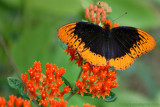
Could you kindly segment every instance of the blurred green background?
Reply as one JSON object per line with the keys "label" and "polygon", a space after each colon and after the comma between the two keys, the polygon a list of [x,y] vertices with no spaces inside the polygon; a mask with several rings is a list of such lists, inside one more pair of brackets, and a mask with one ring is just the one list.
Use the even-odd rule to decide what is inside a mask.
{"label": "blurred green background", "polygon": [[[14,60],[17,66],[21,73],[27,72],[29,68],[31,68],[35,60],[41,61],[42,65],[42,72],[45,72],[45,65],[47,62],[55,64],[59,67],[63,67],[66,68],[66,72],[64,76],[72,85],[76,79],[80,69],[72,62],[68,61],[69,56],[67,56],[63,49],[58,41],[57,34],[57,29],[63,25],[68,24],[66,23],[81,21],[84,17],[84,8],[88,6],[92,3],[96,4],[97,0],[0,0],[0,33],[4,40],[6,44],[7,48]],[[155,49],[139,58],[134,62],[130,68],[124,71],[118,71],[117,75],[119,84],[119,87],[112,90],[118,97],[115,102],[105,102],[100,99],[93,99],[90,97],[82,97],[78,95],[73,96],[68,102],[68,105],[77,105],[81,107],[83,103],[88,103],[102,107],[160,107],[160,35],[160,0],[102,0],[107,2],[112,8],[112,12],[108,18],[113,20],[128,11],[128,14],[115,21],[123,26],[131,26],[139,28],[146,31],[153,36],[156,40],[157,44]],[[14,94],[19,95],[18,91],[10,88],[7,82],[7,77],[11,76],[16,77],[17,76],[0,42],[0,96],[7,96],[14,93]]]}

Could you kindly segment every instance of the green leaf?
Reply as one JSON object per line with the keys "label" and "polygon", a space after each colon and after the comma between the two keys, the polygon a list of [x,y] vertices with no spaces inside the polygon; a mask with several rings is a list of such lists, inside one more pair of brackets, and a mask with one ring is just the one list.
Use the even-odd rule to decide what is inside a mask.
{"label": "green leaf", "polygon": [[18,90],[21,95],[25,98],[29,99],[26,92],[25,94],[24,91],[24,85],[21,80],[18,79],[14,77],[8,77],[7,80],[8,78],[8,82],[9,86],[13,88]]}
{"label": "green leaf", "polygon": [[[110,91],[110,95],[108,96],[106,95],[104,100],[101,96],[100,99],[101,99],[107,102],[111,102],[116,100],[117,96],[114,92]],[[92,97],[92,94],[86,93],[84,93],[84,96],[88,96]],[[87,90],[88,93],[89,91],[89,89],[85,89]],[[98,97],[95,96],[95,98],[99,99],[98,98]],[[79,94],[80,96],[80,93]]]}
{"label": "green leaf", "polygon": [[108,96],[106,95],[104,100],[107,102],[111,102],[116,100],[117,96],[114,92],[110,91],[110,95]]}
{"label": "green leaf", "polygon": [[21,72],[25,72],[32,66],[34,61],[37,60],[37,61],[41,61],[42,65],[42,72],[46,71],[45,70],[45,63],[50,62],[54,59],[52,59],[53,55],[54,57],[53,52],[55,53],[57,48],[56,49],[56,45],[53,45],[51,44],[52,40],[54,40],[53,42],[56,44],[58,43],[54,42],[56,40],[55,38],[53,39],[51,33],[52,32],[51,27],[51,26],[50,22],[44,21],[46,22],[43,22],[37,27],[31,30],[31,29],[27,32],[20,36],[22,37],[16,42],[12,48],[12,55],[14,59],[16,64]]}
{"label": "green leaf", "polygon": [[[145,59],[142,64],[141,58],[139,58],[134,65],[136,68],[137,69],[133,72],[137,72],[136,73],[139,77],[141,79],[140,83],[141,81],[142,83],[145,87],[147,90],[148,94],[151,98],[155,98],[156,95],[158,91],[158,88],[154,80],[153,79],[153,78],[150,74],[152,70],[153,73],[152,69],[153,71],[152,64],[145,62]],[[151,58],[153,57],[148,55],[152,55],[151,54],[151,53],[148,53],[147,57],[148,56]],[[151,63],[152,61],[150,58]]]}
{"label": "green leaf", "polygon": [[19,79],[12,77],[8,77],[8,80],[9,86],[15,89],[19,89],[23,88],[23,84]]}
{"label": "green leaf", "polygon": [[82,19],[82,22],[89,22],[85,19]]}
{"label": "green leaf", "polygon": [[89,7],[90,4],[93,4],[93,1],[91,0],[80,0],[81,4],[84,9]]}
{"label": "green leaf", "polygon": [[68,84],[71,89],[71,84],[69,82],[66,78],[62,76],[62,79],[67,86],[68,86]]}
{"label": "green leaf", "polygon": [[122,17],[115,21],[118,23],[122,26],[129,26],[136,27],[142,29],[142,30],[151,28],[157,26],[158,26],[159,22],[159,18],[157,17],[155,12],[150,8],[148,7],[152,6],[146,2],[145,2],[142,0],[105,0],[112,8],[112,12],[109,17],[110,20],[114,20],[115,19],[126,12],[127,12],[127,15],[126,15]]}
{"label": "green leaf", "polygon": [[[13,7],[17,7],[21,6],[19,4],[23,2],[23,4],[28,8],[24,8],[35,12],[35,14],[38,14],[39,12],[43,13],[41,12],[49,13],[55,15],[55,14],[57,15],[68,14],[72,13],[70,14],[74,14],[81,9],[81,8],[77,0],[59,0],[61,1],[57,0],[36,0],[32,1],[28,0],[10,0],[12,1],[8,0],[3,0],[4,2],[10,6],[11,5]],[[36,9],[36,13],[35,11]],[[27,7],[28,6],[30,7]]]}

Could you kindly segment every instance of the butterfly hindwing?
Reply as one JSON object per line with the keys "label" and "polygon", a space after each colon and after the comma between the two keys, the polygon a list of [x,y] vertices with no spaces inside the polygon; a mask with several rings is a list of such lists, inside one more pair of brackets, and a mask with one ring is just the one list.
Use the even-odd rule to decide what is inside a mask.
{"label": "butterfly hindwing", "polygon": [[147,33],[139,29],[131,27],[121,26],[123,27],[118,27],[111,29],[110,36],[111,42],[112,40],[112,49],[113,53],[111,59],[109,61],[111,66],[113,66],[117,69],[118,69],[122,70],[127,68],[133,63],[136,58],[153,49],[154,48],[156,43],[155,42],[154,38]]}
{"label": "butterfly hindwing", "polygon": [[104,29],[101,27],[95,24],[84,22],[75,22],[77,23],[72,23],[62,26],[58,31],[58,35],[59,39],[75,50],[88,62],[93,65],[100,66],[105,66],[108,60],[110,65],[110,66],[114,66],[116,70],[117,69],[123,70],[127,68],[134,62],[136,58],[153,49],[156,45],[155,41],[153,37],[147,33],[139,29],[132,27],[123,26],[112,28],[111,30],[108,28]]}
{"label": "butterfly hindwing", "polygon": [[106,60],[104,54],[103,56],[104,52],[103,49],[104,45],[103,38],[104,30],[99,26],[91,23],[83,22],[78,22],[76,23],[72,23],[62,26],[58,31],[58,36],[60,39],[62,41],[77,51],[78,51],[81,56],[82,57],[88,62],[94,65],[106,65]]}

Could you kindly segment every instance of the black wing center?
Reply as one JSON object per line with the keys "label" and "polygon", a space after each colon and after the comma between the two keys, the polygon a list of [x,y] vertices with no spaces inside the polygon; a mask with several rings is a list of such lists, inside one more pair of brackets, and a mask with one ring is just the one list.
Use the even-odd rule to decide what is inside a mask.
{"label": "black wing center", "polygon": [[114,28],[110,30],[109,29],[105,29],[105,30],[101,27],[97,25],[92,23],[83,22],[79,22],[75,25],[77,26],[73,29],[76,29],[72,32],[76,35],[78,35],[78,38],[81,38],[82,40],[81,44],[83,41],[85,44],[85,48],[90,48],[91,51],[97,54],[99,54],[103,56],[107,59],[115,58],[123,56],[129,53],[130,53],[130,49],[133,48],[133,44],[135,44],[141,40],[141,39],[138,32],[136,28],[123,26]]}
{"label": "black wing center", "polygon": [[104,42],[103,38],[104,32],[104,30],[98,25],[92,23],[82,22],[78,22],[76,25],[75,29],[73,33],[76,35],[78,35],[78,38],[80,38],[83,40],[81,41],[85,43],[85,48],[90,48],[91,51],[97,54],[99,54],[103,56],[104,56],[104,50],[103,52]]}
{"label": "black wing center", "polygon": [[117,27],[112,29],[109,35],[110,39],[109,37],[110,41],[109,39],[110,44],[109,42],[110,47],[109,45],[110,48],[105,50],[105,53],[109,53],[110,54],[104,56],[107,58],[107,59],[120,57],[125,55],[129,53],[130,53],[130,49],[133,48],[134,50],[133,45],[133,44],[137,44],[137,42],[138,42],[142,39],[139,36],[139,34],[136,28],[131,27],[121,26],[122,27]]}

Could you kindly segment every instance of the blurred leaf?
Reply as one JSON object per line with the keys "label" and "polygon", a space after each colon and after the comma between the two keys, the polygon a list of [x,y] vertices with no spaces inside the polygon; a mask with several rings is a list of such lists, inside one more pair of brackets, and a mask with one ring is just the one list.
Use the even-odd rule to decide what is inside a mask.
{"label": "blurred leaf", "polygon": [[9,86],[15,89],[23,90],[21,89],[25,88],[23,86],[22,80],[21,82],[19,79],[12,77],[8,77],[8,82]]}
{"label": "blurred leaf", "polygon": [[154,5],[159,7],[160,5],[160,0],[147,0],[150,1],[152,3],[154,3]]}
{"label": "blurred leaf", "polygon": [[151,76],[150,77],[150,72],[148,72],[153,70],[150,68],[152,66],[147,66],[149,65],[144,63],[146,62],[142,63],[141,61],[137,61],[135,64],[135,65],[137,69],[136,70],[137,75],[138,73],[138,77],[139,75],[141,79],[146,88],[150,95],[150,97],[154,98],[156,95],[158,91],[157,88],[158,90],[158,88],[155,83]]}
{"label": "blurred leaf", "polygon": [[82,18],[82,22],[89,22],[87,20],[83,19]]}
{"label": "blurred leaf", "polygon": [[[105,99],[104,100],[101,96],[100,98],[101,99],[107,102],[112,102],[116,100],[117,96],[114,92],[110,91],[110,95],[108,96],[109,95],[105,95]],[[92,94],[89,94],[89,93],[89,89],[85,89],[88,91],[88,93],[84,93],[84,96],[88,96],[92,97]],[[100,99],[98,97],[95,96],[95,99]],[[81,95],[80,92],[79,95]]]}
{"label": "blurred leaf", "polygon": [[111,102],[116,100],[117,96],[114,92],[110,91],[110,95],[108,96],[106,95],[104,100],[107,102]]}
{"label": "blurred leaf", "polygon": [[67,56],[63,49],[62,49],[58,43],[58,38],[56,34],[57,34],[56,32],[58,28],[57,26],[61,21],[59,23],[57,19],[54,24],[48,20],[44,20],[37,28],[32,29],[21,36],[21,37],[14,45],[12,49],[12,55],[17,65],[20,70],[20,72],[25,72],[31,67],[32,67],[34,60],[41,61],[42,65],[42,72],[45,73],[45,65],[47,62],[55,64],[60,68],[61,67],[66,68],[66,72],[63,76],[73,85],[76,80],[77,75],[78,77],[78,72],[80,68],[76,65],[73,63],[75,63],[74,61],[72,62],[68,61],[69,57],[70,57],[69,55]]}
{"label": "blurred leaf", "polygon": [[[15,43],[12,49],[12,54],[15,61],[17,65],[20,70],[20,72],[25,72],[31,67],[32,67],[34,60],[41,61],[42,64],[43,62],[43,60],[41,60],[46,58],[46,60],[49,59],[45,57],[50,57],[50,55],[45,55],[47,54],[47,51],[50,54],[48,51],[49,51],[51,40],[52,42],[52,37],[50,36],[52,31],[51,30],[51,24],[48,23],[50,22],[45,22],[41,24],[39,24],[39,27],[35,28],[34,28],[31,30],[22,35],[20,39]],[[45,65],[45,63],[44,62],[43,66],[44,64],[43,69]],[[51,59],[47,61],[49,61],[52,59],[50,58]]]}
{"label": "blurred leaf", "polygon": [[63,50],[64,48],[64,50],[67,49],[67,45],[64,43],[59,39],[58,40],[59,43]]}
{"label": "blurred leaf", "polygon": [[130,26],[137,27],[142,29],[146,29],[160,25],[160,21],[158,17],[156,15],[152,10],[149,4],[145,3],[143,2],[145,1],[135,0],[105,0],[112,8],[112,12],[109,17],[112,20],[116,19],[118,17],[126,12],[128,13],[128,14],[122,17],[115,21],[119,23],[120,23],[121,26]]}
{"label": "blurred leaf", "polygon": [[26,92],[25,94],[24,91],[24,85],[21,80],[18,79],[14,77],[8,77],[7,80],[8,78],[8,82],[9,86],[13,88],[18,90],[21,95],[25,98],[29,99]]}
{"label": "blurred leaf", "polygon": [[89,7],[90,4],[93,4],[93,0],[80,0],[81,4],[84,9]]}
{"label": "blurred leaf", "polygon": [[73,14],[77,13],[77,10],[78,12],[80,8],[81,8],[78,1],[76,0],[59,0],[61,1],[57,0],[44,0],[46,1],[42,0],[4,0],[7,4],[15,7],[20,7],[22,5],[26,5],[26,4],[31,7],[29,8],[36,13],[34,14],[38,14],[35,12],[39,11],[37,12],[42,12],[54,14],[59,15],[69,14]]}
{"label": "blurred leaf", "polygon": [[139,93],[137,93],[133,91],[129,90],[117,89],[115,90],[121,90],[117,93],[116,93],[118,97],[118,99],[113,103],[108,103],[104,106],[102,107],[107,107],[105,106],[110,107],[132,107],[132,106],[135,107],[139,106],[141,103],[141,106],[146,107],[146,106],[155,107],[159,107],[154,105],[154,104],[158,104],[159,102],[159,100],[158,99],[154,100],[152,98],[152,100],[148,98],[147,98],[143,95]]}

